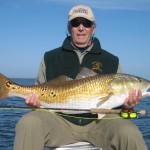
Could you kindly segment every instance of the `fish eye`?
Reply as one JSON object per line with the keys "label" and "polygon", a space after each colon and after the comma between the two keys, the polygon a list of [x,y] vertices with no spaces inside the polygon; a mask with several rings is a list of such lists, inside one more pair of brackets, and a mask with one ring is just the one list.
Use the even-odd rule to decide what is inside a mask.
{"label": "fish eye", "polygon": [[140,77],[139,80],[139,82],[142,82],[143,81]]}

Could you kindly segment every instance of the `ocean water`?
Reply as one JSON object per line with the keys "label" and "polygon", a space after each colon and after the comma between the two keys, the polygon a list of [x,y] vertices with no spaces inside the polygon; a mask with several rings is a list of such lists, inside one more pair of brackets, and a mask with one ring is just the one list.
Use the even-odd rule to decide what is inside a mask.
{"label": "ocean water", "polygon": [[[8,109],[0,108],[0,150],[13,150],[13,145],[15,133],[15,128],[16,124],[20,118],[21,117],[25,114],[31,112],[31,110],[26,110]],[[134,109],[139,110],[147,110],[148,114],[145,116],[138,115],[140,116],[136,119],[132,119],[132,120],[139,128],[143,135],[145,141],[147,145],[149,150],[150,150],[150,110],[150,98],[144,99],[142,99],[141,103]],[[26,106],[23,99],[18,98],[14,97],[16,98],[10,98],[0,101],[0,106],[17,106],[26,107]],[[11,79],[14,81],[19,84],[26,85],[33,85],[34,83],[34,79]],[[47,148],[43,149],[46,150],[46,149]],[[128,133],[131,134],[133,133]]]}

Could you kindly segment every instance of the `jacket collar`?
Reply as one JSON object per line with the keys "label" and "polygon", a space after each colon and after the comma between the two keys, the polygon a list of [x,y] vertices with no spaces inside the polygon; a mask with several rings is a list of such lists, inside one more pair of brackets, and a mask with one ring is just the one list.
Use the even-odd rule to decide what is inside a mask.
{"label": "jacket collar", "polygon": [[[101,53],[102,51],[100,43],[98,39],[96,38],[94,38],[93,41],[93,46],[89,52],[94,53]],[[72,44],[71,43],[71,39],[69,35],[64,41],[62,46],[63,50],[74,51],[74,48]]]}

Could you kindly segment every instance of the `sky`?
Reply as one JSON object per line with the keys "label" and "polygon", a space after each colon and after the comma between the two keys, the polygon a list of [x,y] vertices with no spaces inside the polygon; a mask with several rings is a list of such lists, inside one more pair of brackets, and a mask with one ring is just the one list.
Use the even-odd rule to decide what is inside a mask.
{"label": "sky", "polygon": [[150,0],[81,0],[0,0],[0,73],[1,73],[10,78],[35,78],[38,72],[39,66],[45,52],[61,46],[67,34],[67,18],[69,10],[74,6],[81,4],[90,6],[95,14],[96,22],[96,31],[95,35],[100,41],[102,48],[119,57],[120,63],[122,67],[123,73],[133,74],[150,80]]}

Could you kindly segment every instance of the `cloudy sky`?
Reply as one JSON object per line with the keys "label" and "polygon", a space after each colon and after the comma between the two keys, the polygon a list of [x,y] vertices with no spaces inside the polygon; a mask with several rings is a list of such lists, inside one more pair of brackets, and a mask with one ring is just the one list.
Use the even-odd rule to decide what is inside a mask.
{"label": "cloudy sky", "polygon": [[150,79],[150,31],[150,0],[81,0],[4,0],[0,2],[0,73],[2,73],[9,77],[19,77],[21,78],[36,77],[38,72],[39,64],[45,52],[60,46],[66,36],[67,30],[66,26],[67,24],[67,16],[70,9],[75,5],[83,4],[88,5],[92,8],[95,15],[97,27],[95,36],[99,38],[102,48],[118,56],[123,69],[123,72],[140,76],[145,78]]}

